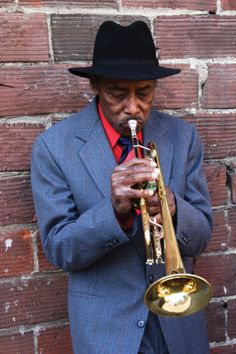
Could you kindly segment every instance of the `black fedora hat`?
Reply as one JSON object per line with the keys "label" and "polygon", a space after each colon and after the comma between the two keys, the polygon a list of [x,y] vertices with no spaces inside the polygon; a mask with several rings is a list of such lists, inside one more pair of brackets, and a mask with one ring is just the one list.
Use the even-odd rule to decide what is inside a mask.
{"label": "black fedora hat", "polygon": [[94,45],[93,60],[92,66],[86,67],[77,67],[69,68],[69,70],[72,74],[83,77],[88,78],[93,75],[116,79],[137,80],[149,80],[162,78],[177,74],[181,71],[178,69],[168,68],[160,66],[157,59],[155,46],[149,27],[143,21],[137,21],[127,26],[122,26],[112,21],[107,21],[102,24],[98,30]]}

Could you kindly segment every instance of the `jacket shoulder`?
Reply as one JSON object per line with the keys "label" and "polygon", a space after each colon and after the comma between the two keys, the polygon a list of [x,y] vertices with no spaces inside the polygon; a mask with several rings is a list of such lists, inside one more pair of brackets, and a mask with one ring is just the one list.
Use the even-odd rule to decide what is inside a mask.
{"label": "jacket shoulder", "polygon": [[75,136],[77,131],[81,129],[88,129],[93,126],[92,122],[96,120],[96,106],[94,102],[92,102],[80,111],[72,114],[53,125],[46,130],[38,136],[36,140],[42,140],[46,143],[50,144],[50,142],[55,142],[55,139],[59,143],[64,140],[68,142],[71,137]]}

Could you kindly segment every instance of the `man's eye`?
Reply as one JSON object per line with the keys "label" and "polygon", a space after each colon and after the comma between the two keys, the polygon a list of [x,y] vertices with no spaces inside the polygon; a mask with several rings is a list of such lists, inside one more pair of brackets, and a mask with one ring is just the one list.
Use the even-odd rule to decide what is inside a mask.
{"label": "man's eye", "polygon": [[145,93],[139,93],[138,96],[140,99],[143,99],[147,97],[148,95]]}
{"label": "man's eye", "polygon": [[113,96],[114,97],[118,99],[122,99],[125,98],[125,94],[123,93],[114,93]]}

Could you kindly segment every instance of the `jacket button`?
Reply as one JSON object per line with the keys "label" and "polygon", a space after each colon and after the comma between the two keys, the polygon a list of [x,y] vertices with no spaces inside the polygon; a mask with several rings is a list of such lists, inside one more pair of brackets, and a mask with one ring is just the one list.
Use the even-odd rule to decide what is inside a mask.
{"label": "jacket button", "polygon": [[151,275],[149,275],[149,282],[152,283],[153,283],[154,279],[154,277],[151,273]]}
{"label": "jacket button", "polygon": [[140,320],[140,322],[139,320],[137,324],[139,328],[143,328],[145,325],[145,321],[144,320]]}
{"label": "jacket button", "polygon": [[180,238],[186,243],[188,243],[190,241],[191,237],[182,232],[181,231]]}

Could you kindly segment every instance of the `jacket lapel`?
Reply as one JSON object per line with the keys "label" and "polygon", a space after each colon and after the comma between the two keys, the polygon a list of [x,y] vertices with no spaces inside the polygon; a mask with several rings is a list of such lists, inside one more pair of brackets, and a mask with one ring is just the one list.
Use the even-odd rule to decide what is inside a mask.
{"label": "jacket lapel", "polygon": [[168,139],[167,135],[168,127],[165,123],[165,119],[161,117],[159,113],[158,114],[151,112],[149,119],[145,126],[143,131],[143,135],[144,145],[147,146],[148,142],[153,141],[156,145],[157,152],[159,157],[162,171],[165,185],[169,185],[173,155],[173,147],[172,143]]}
{"label": "jacket lapel", "polygon": [[[78,153],[86,168],[91,177],[98,188],[105,197],[111,195],[110,177],[116,165],[116,162],[111,148],[98,115],[96,107],[96,103],[94,100],[93,103],[86,109],[84,117],[81,117],[81,124],[79,124],[76,134],[80,141],[80,146]],[[81,146],[82,141],[82,148]]]}

